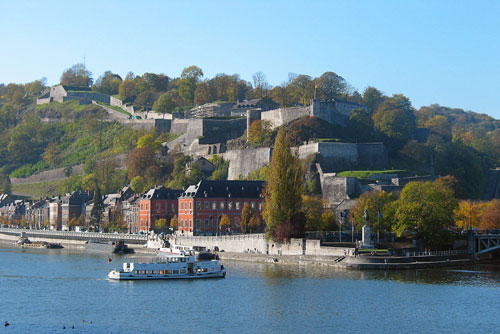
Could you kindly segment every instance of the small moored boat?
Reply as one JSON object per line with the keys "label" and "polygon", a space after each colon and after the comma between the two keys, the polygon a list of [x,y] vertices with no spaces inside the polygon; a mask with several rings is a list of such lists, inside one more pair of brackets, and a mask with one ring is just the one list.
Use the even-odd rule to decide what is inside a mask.
{"label": "small moored boat", "polygon": [[190,251],[183,254],[174,254],[161,257],[151,262],[123,263],[123,268],[119,270],[115,269],[108,274],[108,279],[119,280],[147,280],[170,279],[187,279],[210,278],[223,278],[226,274],[226,270],[224,266],[220,264],[218,260],[196,261],[194,251]]}

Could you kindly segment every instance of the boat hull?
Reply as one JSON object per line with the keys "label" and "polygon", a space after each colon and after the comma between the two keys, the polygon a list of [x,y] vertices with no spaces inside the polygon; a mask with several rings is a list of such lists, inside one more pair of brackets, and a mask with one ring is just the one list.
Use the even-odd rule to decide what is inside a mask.
{"label": "boat hull", "polygon": [[136,275],[115,270],[111,271],[108,275],[108,278],[112,280],[157,280],[180,279],[191,279],[214,278],[225,278],[226,274],[226,270],[225,268],[217,272],[202,273],[179,275]]}

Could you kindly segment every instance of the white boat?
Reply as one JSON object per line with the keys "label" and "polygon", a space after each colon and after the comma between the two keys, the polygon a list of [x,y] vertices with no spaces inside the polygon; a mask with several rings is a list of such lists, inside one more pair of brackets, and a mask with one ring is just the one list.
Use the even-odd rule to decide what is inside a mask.
{"label": "white boat", "polygon": [[209,251],[205,246],[192,246],[174,245],[170,245],[170,247],[159,248],[156,253],[160,256],[165,256],[178,255],[187,254],[194,251],[195,257],[195,261],[209,260],[218,259],[217,253]]}
{"label": "white boat", "polygon": [[195,261],[195,255],[193,250],[187,253],[164,256],[153,261],[149,262],[127,263],[123,263],[123,268],[119,270],[115,269],[108,274],[108,279],[119,280],[148,280],[171,279],[187,279],[210,278],[223,278],[226,274],[226,270],[224,266],[220,264],[218,260],[200,261]]}
{"label": "white boat", "polygon": [[158,249],[157,252],[158,255],[167,255],[165,256],[174,255],[179,255],[184,254],[187,252],[193,251],[195,249],[191,246],[173,245],[169,246],[171,247],[163,247]]}

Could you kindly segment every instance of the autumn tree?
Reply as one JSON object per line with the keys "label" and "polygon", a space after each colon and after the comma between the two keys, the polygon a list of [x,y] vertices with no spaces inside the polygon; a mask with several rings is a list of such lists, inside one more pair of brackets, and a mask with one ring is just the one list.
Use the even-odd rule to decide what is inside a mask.
{"label": "autumn tree", "polygon": [[174,215],[170,221],[170,228],[174,229],[172,230],[177,230],[178,228],[178,220],[177,215]]}
{"label": "autumn tree", "polygon": [[229,217],[225,214],[223,214],[219,223],[219,225],[222,230],[231,227],[231,222]]}
{"label": "autumn tree", "polygon": [[60,150],[58,144],[55,142],[50,142],[45,149],[43,156],[44,161],[50,166],[53,167],[57,166],[60,160],[59,158]]}
{"label": "autumn tree", "polygon": [[243,206],[241,216],[242,231],[243,233],[247,233],[248,225],[251,219],[251,218],[255,213],[254,209],[252,208],[251,207],[247,201]]}
{"label": "autumn tree", "polygon": [[254,213],[251,217],[247,225],[247,230],[250,232],[248,233],[253,233],[258,230],[261,225],[261,220],[258,215]]}
{"label": "autumn tree", "polygon": [[487,230],[496,229],[500,229],[500,199],[496,199],[487,204],[486,208],[482,217],[480,225],[480,229],[489,229]]}
{"label": "autumn tree", "polygon": [[146,178],[153,178],[158,176],[158,170],[159,166],[154,152],[152,148],[148,146],[143,147],[134,149],[129,155],[127,162],[128,174],[129,180],[132,180],[134,177],[139,175]]}
{"label": "autumn tree", "polygon": [[120,83],[119,88],[119,92],[120,98],[126,102],[130,102],[134,100],[136,96],[136,91],[135,87],[136,85],[134,81],[129,79],[126,79]]}
{"label": "autumn tree", "polygon": [[424,240],[429,244],[434,245],[439,245],[444,235],[444,227],[453,225],[453,213],[458,205],[458,201],[454,198],[452,189],[443,183],[427,181],[428,182],[409,182],[403,189],[399,198],[395,203],[394,222],[393,229],[398,235],[402,235],[407,232],[414,233],[415,236]]}
{"label": "autumn tree", "polygon": [[317,231],[321,230],[322,223],[321,219],[324,208],[324,200],[318,197],[313,196],[303,195],[302,198],[302,210],[305,214],[306,218],[306,230],[311,231]]}
{"label": "autumn tree", "polygon": [[167,219],[163,218],[161,218],[154,221],[154,229],[157,230],[164,230],[167,226]]}
{"label": "autumn tree", "polygon": [[305,235],[306,217],[303,212],[296,212],[287,220],[283,223],[278,226],[276,230],[276,234],[275,239],[276,242],[284,243],[288,243],[291,238],[303,238]]}
{"label": "autumn tree", "polygon": [[162,147],[161,142],[157,139],[156,139],[150,134],[146,134],[138,139],[137,144],[137,148],[142,148],[147,147],[151,148],[155,152],[159,151]]}
{"label": "autumn tree", "polygon": [[454,211],[454,218],[456,226],[457,226],[465,230],[479,227],[484,213],[487,207],[487,202],[468,200],[459,201],[458,206]]}
{"label": "autumn tree", "polygon": [[271,160],[267,174],[265,194],[265,202],[263,214],[266,222],[266,236],[269,238],[275,238],[278,226],[284,223],[300,210],[302,205],[302,195],[304,192],[304,173],[302,164],[298,156],[298,150],[292,153],[291,149],[290,138],[282,127],[278,132]]}
{"label": "autumn tree", "polygon": [[69,68],[64,71],[61,77],[61,84],[64,85],[80,86],[87,87],[91,86],[93,81],[92,77],[92,73],[86,69],[85,65],[81,63],[78,63]]}
{"label": "autumn tree", "polygon": [[100,226],[104,209],[104,203],[100,188],[98,186],[94,194],[94,203],[91,212],[91,224],[97,228]]}
{"label": "autumn tree", "polygon": [[262,146],[269,145],[271,141],[272,130],[270,122],[266,120],[257,120],[252,123],[248,133],[248,141],[252,144],[256,146]]}
{"label": "autumn tree", "polygon": [[194,102],[196,105],[200,105],[211,102],[213,99],[211,91],[209,86],[207,82],[202,82],[197,85],[197,86],[194,93]]}
{"label": "autumn tree", "polygon": [[391,228],[391,204],[395,199],[393,194],[384,191],[374,190],[372,191],[363,193],[356,202],[356,203],[352,211],[354,222],[359,230],[364,224],[364,216],[365,208],[368,212],[369,219],[367,225],[380,231],[389,231]]}

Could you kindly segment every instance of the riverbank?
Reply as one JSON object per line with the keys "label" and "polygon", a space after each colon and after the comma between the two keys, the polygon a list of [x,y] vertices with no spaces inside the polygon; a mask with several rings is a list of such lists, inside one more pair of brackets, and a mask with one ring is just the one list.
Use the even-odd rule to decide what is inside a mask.
{"label": "riverbank", "polygon": [[[231,252],[223,251],[219,253],[221,260],[244,261],[249,262],[283,264],[285,265],[314,266],[326,266],[341,269],[368,270],[378,269],[381,270],[400,270],[429,268],[470,265],[476,263],[466,254],[445,253],[438,255],[431,255],[409,256],[400,257],[396,256],[374,256],[366,255],[356,256],[330,255],[282,255],[245,252]],[[85,250],[85,244],[86,240],[77,240],[66,237],[55,239],[54,237],[32,236],[28,238],[33,241],[44,241],[56,243],[60,243],[65,248],[73,250]],[[139,254],[152,255],[156,255],[156,249],[145,248],[144,244],[130,243],[126,243],[128,247],[134,249],[135,253]],[[13,246],[19,236],[0,232],[0,240]],[[340,251],[331,253],[342,253]]]}

